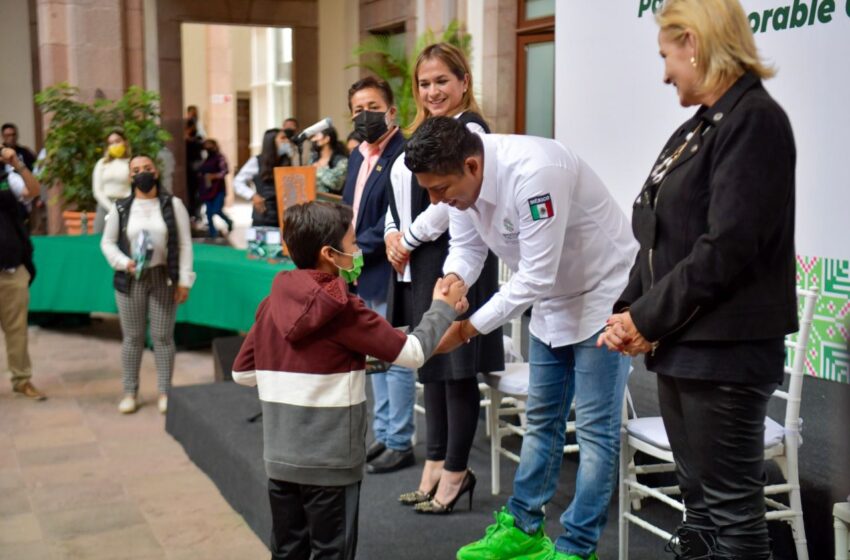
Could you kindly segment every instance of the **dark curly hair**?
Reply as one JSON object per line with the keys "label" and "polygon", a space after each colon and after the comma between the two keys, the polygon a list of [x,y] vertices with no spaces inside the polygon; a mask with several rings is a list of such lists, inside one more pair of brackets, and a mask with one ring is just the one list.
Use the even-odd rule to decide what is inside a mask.
{"label": "dark curly hair", "polygon": [[405,164],[412,173],[430,173],[441,175],[463,174],[465,159],[483,153],[483,145],[480,137],[466,128],[463,124],[450,117],[433,117],[425,120],[407,142],[405,150]]}

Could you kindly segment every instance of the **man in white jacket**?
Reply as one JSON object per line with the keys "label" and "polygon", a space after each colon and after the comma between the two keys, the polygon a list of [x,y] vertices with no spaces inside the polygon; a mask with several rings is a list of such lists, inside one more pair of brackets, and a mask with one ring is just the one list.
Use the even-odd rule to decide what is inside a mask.
{"label": "man in white jacket", "polygon": [[[636,247],[627,218],[590,167],[560,143],[532,136],[476,135],[451,118],[437,117],[427,120],[408,141],[405,161],[433,202],[450,204],[450,253],[443,266],[445,288],[459,279],[471,286],[478,277],[489,248],[514,272],[509,282],[467,320],[456,321],[443,338],[438,351],[449,351],[473,337],[489,332],[532,307],[529,353],[531,371],[527,414],[528,424],[512,496],[482,540],[464,547],[457,553],[460,560],[525,558],[579,560],[595,559],[597,543],[606,522],[607,510],[616,479],[621,407],[630,360],[594,344],[627,280]],[[576,431],[581,454],[574,499],[561,518],[565,532],[553,543],[545,536],[543,507],[555,493],[561,463],[567,417],[574,396],[576,403]]]}

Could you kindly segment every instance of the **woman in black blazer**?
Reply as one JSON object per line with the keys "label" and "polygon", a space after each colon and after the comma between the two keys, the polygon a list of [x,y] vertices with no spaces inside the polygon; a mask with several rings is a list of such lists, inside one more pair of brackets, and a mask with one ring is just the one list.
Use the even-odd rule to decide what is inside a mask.
{"label": "woman in black blazer", "polygon": [[678,532],[677,558],[732,558],[765,559],[770,556],[764,499],[763,435],[767,401],[784,376],[784,336],[797,329],[794,238],[795,170],[796,151],[790,123],[784,112],[763,87],[761,80],[775,73],[760,61],[746,16],[738,0],[667,0],[658,14],[660,51],[665,67],[664,81],[675,86],[682,106],[699,106],[695,115],[675,131],[658,158],[633,206],[633,229],[641,247],[627,285],[600,340],[611,349],[632,354],[646,353],[647,368],[657,373],[660,407],[676,464],[687,520]]}

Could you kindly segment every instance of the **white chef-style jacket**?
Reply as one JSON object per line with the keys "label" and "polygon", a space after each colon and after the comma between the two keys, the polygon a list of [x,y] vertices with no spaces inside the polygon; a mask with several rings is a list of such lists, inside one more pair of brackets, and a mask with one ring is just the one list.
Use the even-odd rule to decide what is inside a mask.
{"label": "white chef-style jacket", "polygon": [[514,272],[510,280],[469,319],[480,333],[487,334],[533,305],[530,333],[553,348],[584,341],[601,329],[612,312],[612,306],[626,285],[630,268],[638,248],[627,218],[593,170],[575,154],[556,141],[528,136],[504,135],[481,135],[484,148],[483,181],[479,197],[473,206],[464,211],[450,207],[450,251],[443,268],[444,274],[457,273],[469,286],[478,279],[489,248]]}
{"label": "white chef-style jacket", "polygon": [[[442,204],[432,204],[424,210],[411,222],[411,191],[412,173],[406,166],[404,153],[395,160],[391,170],[391,184],[401,224],[397,225],[390,209],[387,210],[385,221],[385,237],[392,232],[403,231],[401,243],[409,253],[424,243],[434,241],[449,229],[449,206]],[[465,125],[468,130],[477,134],[486,134],[485,129],[475,122],[470,122]],[[404,274],[397,274],[399,282],[411,282],[410,264],[405,265]],[[460,113],[453,118],[459,117],[464,113]]]}

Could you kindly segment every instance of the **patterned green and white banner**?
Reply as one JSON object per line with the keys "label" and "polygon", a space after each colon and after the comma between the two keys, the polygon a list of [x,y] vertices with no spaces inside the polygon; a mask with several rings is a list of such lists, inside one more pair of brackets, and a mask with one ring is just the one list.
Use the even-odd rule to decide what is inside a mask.
{"label": "patterned green and white banner", "polygon": [[850,261],[815,257],[797,256],[797,281],[799,286],[805,288],[816,288],[819,292],[813,323],[805,360],[805,373],[817,377],[845,383],[850,382]]}

